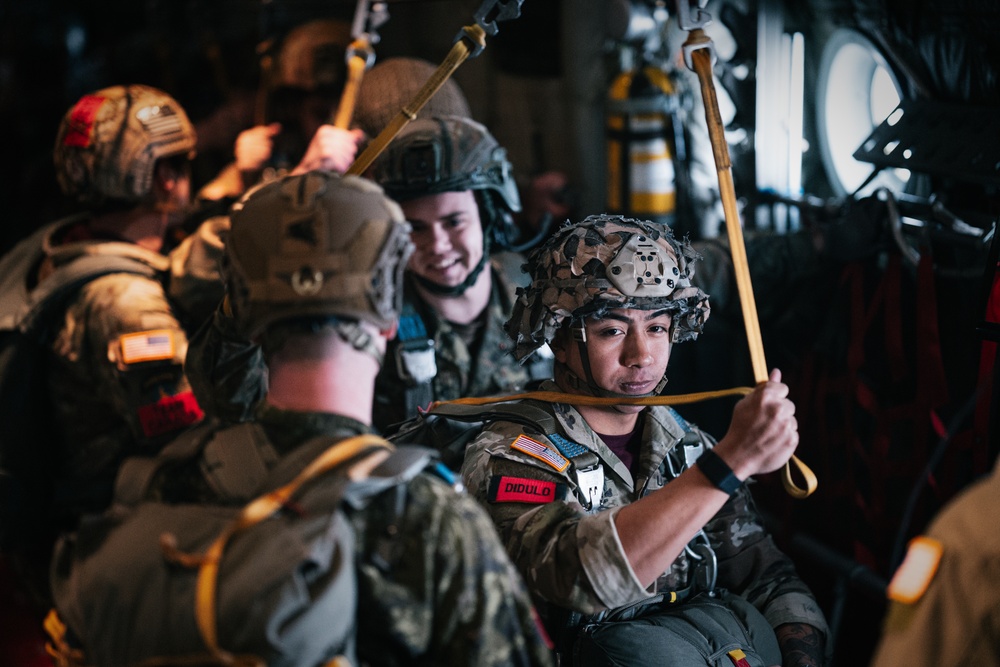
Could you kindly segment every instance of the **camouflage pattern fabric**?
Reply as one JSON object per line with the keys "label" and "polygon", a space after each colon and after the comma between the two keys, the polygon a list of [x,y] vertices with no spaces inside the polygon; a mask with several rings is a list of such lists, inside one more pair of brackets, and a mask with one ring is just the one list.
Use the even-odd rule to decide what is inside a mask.
{"label": "camouflage pattern fabric", "polygon": [[[459,494],[437,477],[424,472],[407,484],[404,504],[392,491],[376,497],[366,508],[349,513],[355,531],[359,582],[358,655],[365,665],[477,665],[482,666],[553,665],[552,657],[539,632],[529,595],[498,540],[488,516],[473,498]],[[321,434],[345,438],[370,431],[368,427],[347,417],[331,414],[284,411],[265,405],[259,409],[258,421],[277,452],[291,455],[299,445]],[[158,476],[150,493],[177,502],[223,502],[202,479],[197,460]]]}
{"label": "camouflage pattern fabric", "polygon": [[[521,290],[505,330],[516,343],[515,356],[521,360],[547,342],[551,342],[557,330],[568,320],[599,315],[615,308],[664,309],[671,313],[673,320],[673,342],[682,342],[696,338],[710,314],[708,296],[692,283],[695,261],[700,258],[688,242],[675,240],[669,227],[618,216],[594,215],[576,224],[566,225],[533,251],[528,262],[532,269],[530,287]],[[656,263],[658,270],[669,269],[663,283],[657,276],[654,285],[647,277],[658,273],[643,270],[646,262]]]}
{"label": "camouflage pattern fabric", "polygon": [[[533,594],[553,607],[589,615],[639,602],[659,592],[685,589],[692,585],[694,562],[684,552],[648,591],[640,585],[627,561],[614,528],[616,510],[667,485],[673,477],[669,465],[679,472],[687,467],[678,447],[686,432],[666,407],[647,408],[636,478],[590,428],[573,406],[554,404],[555,414],[563,436],[597,454],[604,467],[604,488],[600,505],[586,511],[575,493],[577,486],[571,467],[561,472],[535,457],[510,447],[525,432],[523,427],[509,422],[493,422],[467,449],[461,475],[469,491],[487,507],[509,552]],[[760,610],[773,628],[784,623],[806,623],[826,632],[824,616],[808,587],[798,577],[791,561],[776,546],[766,530],[748,489],[744,484],[704,528],[719,561],[717,585],[743,597]],[[566,494],[546,503],[490,502],[490,481],[503,476],[566,486]],[[715,439],[691,425],[687,436],[710,448]],[[533,432],[529,437],[552,448],[551,441]],[[558,390],[554,383],[544,383],[542,389]]]}
{"label": "camouflage pattern fabric", "polygon": [[[74,513],[103,508],[109,497],[119,462],[127,455],[152,451],[179,431],[199,421],[203,416],[184,374],[183,367],[188,339],[160,282],[133,274],[111,274],[95,279],[82,288],[66,310],[61,328],[54,337],[47,372],[52,402],[52,416],[62,441],[57,477],[61,481],[56,505]],[[137,259],[163,272],[169,269],[169,258],[125,242],[83,241],[49,247],[49,259],[55,267],[85,255],[121,255]]]}
{"label": "camouflage pattern fabric", "polygon": [[[450,400],[466,396],[483,396],[520,391],[532,377],[528,366],[518,362],[512,355],[513,344],[502,328],[512,305],[514,284],[493,264],[493,287],[477,349],[471,349],[448,322],[441,319],[419,296],[409,275],[404,287],[404,299],[414,305],[434,343],[437,374],[431,382],[432,401]],[[382,430],[387,426],[415,416],[417,407],[407,400],[408,385],[401,377],[396,359],[399,339],[390,342],[382,369],[376,381],[373,421],[377,429]],[[541,377],[551,377],[551,365],[538,370]]]}

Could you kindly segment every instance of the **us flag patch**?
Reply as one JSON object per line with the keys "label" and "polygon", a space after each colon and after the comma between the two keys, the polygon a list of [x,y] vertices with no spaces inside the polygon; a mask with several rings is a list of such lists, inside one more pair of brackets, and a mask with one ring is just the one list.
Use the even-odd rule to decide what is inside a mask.
{"label": "us flag patch", "polygon": [[522,434],[517,437],[511,444],[510,447],[529,455],[547,464],[559,472],[564,471],[569,465],[569,460],[564,457],[556,451],[550,448],[546,445],[527,436]]}
{"label": "us flag patch", "polygon": [[139,109],[135,116],[154,140],[168,140],[183,133],[183,126],[180,117],[169,104],[160,104]]}
{"label": "us flag patch", "polygon": [[121,335],[119,340],[121,349],[121,361],[126,364],[173,359],[175,354],[174,331],[167,329],[160,329]]}

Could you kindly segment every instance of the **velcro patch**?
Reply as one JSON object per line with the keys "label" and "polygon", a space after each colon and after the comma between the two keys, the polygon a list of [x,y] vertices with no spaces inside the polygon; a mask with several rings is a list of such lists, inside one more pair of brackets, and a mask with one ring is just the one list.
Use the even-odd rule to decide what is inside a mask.
{"label": "velcro patch", "polygon": [[564,471],[569,465],[569,460],[556,451],[545,444],[522,434],[517,437],[511,444],[510,447],[529,455],[547,464],[559,472]]}
{"label": "velcro patch", "polygon": [[940,541],[924,536],[919,536],[911,540],[904,560],[894,574],[887,590],[887,595],[889,599],[906,604],[912,604],[920,599],[924,594],[937,571],[943,551],[943,546]]}
{"label": "velcro patch", "polygon": [[174,395],[163,397],[154,403],[145,405],[138,408],[138,417],[144,433],[146,437],[150,438],[183,428],[198,422],[204,417],[204,413],[198,404],[193,392],[188,391]]}
{"label": "velcro patch", "polygon": [[488,500],[492,502],[513,502],[535,504],[542,504],[552,502],[565,496],[566,485],[557,482],[509,476],[496,475],[491,478],[488,495]]}
{"label": "velcro patch", "polygon": [[85,95],[77,103],[72,110],[68,122],[68,128],[63,137],[63,146],[85,148],[91,145],[94,122],[99,110],[107,98],[93,95]]}
{"label": "velcro patch", "polygon": [[174,332],[169,329],[160,329],[121,335],[119,342],[121,350],[121,360],[125,365],[141,362],[168,360],[173,359],[175,354]]}

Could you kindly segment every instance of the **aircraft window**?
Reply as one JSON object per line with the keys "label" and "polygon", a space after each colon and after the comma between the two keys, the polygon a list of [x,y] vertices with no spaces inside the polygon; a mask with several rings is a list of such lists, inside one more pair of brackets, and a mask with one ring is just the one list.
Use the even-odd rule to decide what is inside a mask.
{"label": "aircraft window", "polygon": [[[847,29],[837,29],[824,47],[820,66],[817,92],[818,134],[823,162],[832,187],[840,195],[854,193],[871,174],[876,166],[854,159],[853,154],[871,133],[897,106],[901,98],[901,88],[892,71],[874,44],[859,32]],[[904,169],[886,169],[859,191],[860,196],[869,194],[880,186],[897,193],[902,192],[910,173]]]}

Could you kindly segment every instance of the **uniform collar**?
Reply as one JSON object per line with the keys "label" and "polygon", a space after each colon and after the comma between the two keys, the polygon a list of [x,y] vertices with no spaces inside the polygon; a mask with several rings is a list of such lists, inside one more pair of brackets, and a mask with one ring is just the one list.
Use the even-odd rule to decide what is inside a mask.
{"label": "uniform collar", "polygon": [[333,413],[296,411],[279,409],[264,402],[257,410],[257,419],[267,433],[269,440],[280,453],[287,453],[301,444],[317,436],[351,437],[356,435],[374,433],[372,427],[350,417]]}

